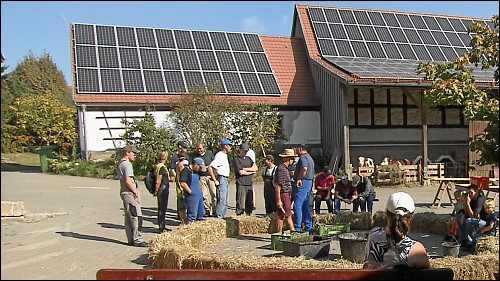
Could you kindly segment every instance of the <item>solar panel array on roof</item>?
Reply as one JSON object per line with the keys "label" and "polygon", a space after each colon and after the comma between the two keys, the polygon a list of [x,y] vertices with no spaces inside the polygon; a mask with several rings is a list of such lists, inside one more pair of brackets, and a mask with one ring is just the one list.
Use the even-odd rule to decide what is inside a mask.
{"label": "solar panel array on roof", "polygon": [[258,35],[250,33],[197,31],[96,25],[90,24],[72,24],[77,88],[78,93],[185,93],[203,84],[216,86],[218,93],[258,95],[277,95],[281,93]]}
{"label": "solar panel array on roof", "polygon": [[[429,61],[440,62],[451,61],[464,54],[465,50],[470,50],[471,36],[466,29],[473,21],[469,19],[440,16],[422,15],[379,11],[357,10],[333,7],[311,7],[307,9],[321,54],[326,59],[347,71],[363,78],[382,77],[392,78],[397,77],[416,78],[416,69],[419,61]],[[483,78],[491,81],[494,71],[479,71],[476,76],[490,75]],[[485,25],[491,22],[479,21]]]}

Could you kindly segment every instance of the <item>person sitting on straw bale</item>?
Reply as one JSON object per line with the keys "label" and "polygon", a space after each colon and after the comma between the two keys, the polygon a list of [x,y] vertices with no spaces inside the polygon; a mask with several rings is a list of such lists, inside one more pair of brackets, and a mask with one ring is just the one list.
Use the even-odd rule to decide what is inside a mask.
{"label": "person sitting on straw bale", "polygon": [[364,176],[354,175],[352,182],[352,186],[356,188],[358,194],[358,198],[353,201],[353,212],[357,212],[360,207],[361,212],[366,212],[373,213],[373,203],[375,199],[376,193],[372,184],[368,177]]}
{"label": "person sitting on straw bale", "polygon": [[[483,206],[484,203],[487,198],[486,197],[481,190],[479,190],[478,186],[474,184],[470,184],[467,188],[468,195],[464,201],[464,208],[465,212],[458,215],[458,239],[464,251],[472,251],[472,246],[471,241],[467,239],[467,236],[472,236],[473,234],[480,225],[480,222],[486,220],[487,214]],[[465,216],[465,220],[463,219]],[[464,221],[464,223],[460,222]]]}
{"label": "person sitting on straw bale", "polygon": [[370,231],[365,251],[365,260],[363,266],[365,269],[369,268],[390,269],[396,267],[419,268],[430,268],[430,262],[426,250],[422,243],[412,239],[406,235],[410,232],[411,222],[414,216],[415,206],[413,198],[409,194],[402,192],[396,192],[389,197],[386,206],[385,218],[386,224],[385,228],[379,227],[375,227]]}
{"label": "person sitting on straw bale", "polygon": [[488,199],[484,202],[483,207],[487,214],[486,220],[480,220],[478,224],[478,228],[474,231],[472,231],[467,235],[467,239],[472,248],[475,248],[476,240],[479,236],[496,236],[496,230],[497,216],[495,212],[495,203],[493,199]]}
{"label": "person sitting on straw bale", "polygon": [[333,203],[331,194],[331,190],[334,186],[335,182],[335,178],[332,174],[329,166],[324,166],[323,171],[318,174],[315,178],[314,183],[314,187],[317,191],[314,197],[315,211],[316,215],[320,213],[321,202],[326,201],[329,213],[333,213]]}
{"label": "person sitting on straw bale", "polygon": [[341,201],[350,204],[358,197],[357,190],[356,188],[352,186],[352,181],[349,180],[347,174],[342,174],[340,180],[336,182],[335,186],[334,195],[333,194],[334,200],[334,214],[339,214],[340,210]]}

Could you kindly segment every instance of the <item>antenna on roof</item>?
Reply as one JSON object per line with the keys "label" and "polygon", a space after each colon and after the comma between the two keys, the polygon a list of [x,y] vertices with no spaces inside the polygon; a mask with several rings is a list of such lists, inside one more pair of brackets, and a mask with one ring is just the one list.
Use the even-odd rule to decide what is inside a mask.
{"label": "antenna on roof", "polygon": [[67,25],[68,23],[68,22],[62,13],[63,20],[64,19],[66,23]]}

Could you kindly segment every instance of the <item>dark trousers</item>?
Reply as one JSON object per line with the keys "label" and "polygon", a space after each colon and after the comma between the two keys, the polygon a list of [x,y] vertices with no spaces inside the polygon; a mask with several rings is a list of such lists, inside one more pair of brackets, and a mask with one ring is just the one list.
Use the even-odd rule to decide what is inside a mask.
{"label": "dark trousers", "polygon": [[158,208],[157,219],[159,230],[161,233],[164,229],[165,231],[166,225],[165,220],[168,202],[169,192],[169,186],[167,185],[160,185],[157,196],[157,204]]}
{"label": "dark trousers", "polygon": [[273,184],[271,180],[265,180],[264,183],[264,197],[266,214],[268,215],[277,212],[277,209],[275,195],[275,190]]}
{"label": "dark trousers", "polygon": [[253,186],[251,185],[239,185],[237,182],[236,187],[236,215],[240,215],[244,213],[248,214],[246,215],[251,215],[251,214],[253,210]]}
{"label": "dark trousers", "polygon": [[320,213],[321,202],[325,200],[328,208],[328,212],[331,213],[333,213],[333,201],[331,196],[329,192],[327,196],[323,196],[319,194],[316,194],[314,198],[315,208],[315,213],[318,214]]}

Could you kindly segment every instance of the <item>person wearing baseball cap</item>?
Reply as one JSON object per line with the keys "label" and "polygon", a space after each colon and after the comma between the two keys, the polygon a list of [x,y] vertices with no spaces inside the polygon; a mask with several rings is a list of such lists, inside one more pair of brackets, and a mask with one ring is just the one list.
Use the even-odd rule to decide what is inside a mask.
{"label": "person wearing baseball cap", "polygon": [[185,166],[189,165],[190,161],[189,153],[188,155],[187,151],[188,145],[187,141],[183,140],[179,140],[177,143],[177,151],[172,154],[170,161],[168,166],[170,174],[170,179],[176,183],[177,211],[177,216],[181,223],[184,224],[188,222],[187,217],[187,206],[183,190],[180,185],[179,178],[180,173]]}
{"label": "person wearing baseball cap", "polygon": [[235,176],[236,184],[236,215],[241,215],[244,213],[249,216],[253,212],[254,206],[253,176],[256,172],[258,168],[252,159],[246,155],[250,148],[247,143],[242,143],[239,147],[239,151],[237,155],[233,158],[233,164]]}
{"label": "person wearing baseball cap", "polygon": [[363,268],[374,268],[389,269],[401,266],[409,268],[430,268],[429,258],[424,246],[419,242],[407,236],[410,230],[411,223],[415,209],[414,200],[410,195],[404,192],[396,192],[389,196],[386,206],[385,218],[386,224],[384,228],[380,227],[375,227],[370,231],[365,252],[365,259]]}
{"label": "person wearing baseball cap", "polygon": [[373,202],[376,196],[373,185],[368,177],[364,176],[354,175],[352,181],[352,186],[356,188],[358,194],[358,198],[353,201],[353,212],[357,212],[360,207],[361,212],[366,212],[373,213]]}
{"label": "person wearing baseball cap", "polygon": [[223,138],[221,141],[221,150],[217,152],[212,162],[209,164],[207,169],[213,181],[215,182],[216,188],[217,197],[215,210],[215,216],[218,218],[225,218],[228,207],[228,197],[229,181],[228,179],[230,171],[230,167],[227,154],[231,151],[232,143],[228,138]]}
{"label": "person wearing baseball cap", "polygon": [[196,220],[202,220],[205,214],[205,210],[203,204],[203,195],[200,184],[200,179],[199,174],[203,169],[207,169],[206,168],[203,158],[197,157],[192,160],[190,165],[185,166],[180,172],[179,179],[179,183],[183,190],[187,206],[187,221],[192,222]]}
{"label": "person wearing baseball cap", "polygon": [[339,214],[341,206],[341,202],[349,204],[353,203],[358,197],[357,189],[352,185],[352,181],[350,181],[347,174],[343,173],[340,177],[340,180],[336,181],[334,192],[333,190],[334,210],[334,214]]}

